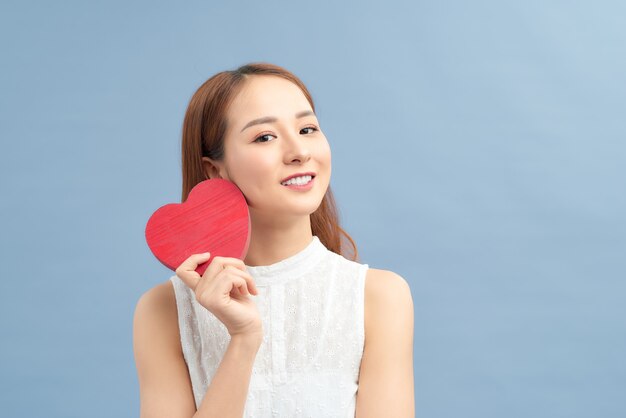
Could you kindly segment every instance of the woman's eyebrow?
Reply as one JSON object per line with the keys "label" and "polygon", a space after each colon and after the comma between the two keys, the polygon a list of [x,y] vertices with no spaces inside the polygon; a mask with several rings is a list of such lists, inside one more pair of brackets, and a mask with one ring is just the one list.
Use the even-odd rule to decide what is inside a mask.
{"label": "woman's eyebrow", "polygon": [[[249,122],[242,128],[241,132],[242,132],[249,127],[258,124],[276,122],[278,118],[270,116],[266,116],[261,118],[255,119]],[[309,110],[305,110],[307,111],[302,111],[295,114],[295,118],[300,118],[311,115],[315,115],[313,111]]]}

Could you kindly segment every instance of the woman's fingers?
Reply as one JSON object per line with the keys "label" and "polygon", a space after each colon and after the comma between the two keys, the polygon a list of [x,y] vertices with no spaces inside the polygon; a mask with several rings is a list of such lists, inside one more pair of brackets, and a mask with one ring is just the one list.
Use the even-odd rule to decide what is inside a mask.
{"label": "woman's fingers", "polygon": [[194,254],[187,258],[175,271],[177,276],[189,287],[194,291],[202,277],[195,271],[196,267],[206,261],[210,258],[210,253],[204,253],[200,254]]}
{"label": "woman's fingers", "polygon": [[202,254],[194,254],[189,257],[177,268],[176,273],[181,280],[197,294],[201,294],[208,285],[210,287],[220,273],[228,268],[232,268],[232,273],[244,280],[245,284],[245,289],[241,289],[243,294],[251,294],[258,295],[258,290],[251,275],[247,272],[245,264],[242,260],[236,258],[215,256],[201,277],[196,271],[197,266],[207,261],[210,257],[210,253],[204,253]]}
{"label": "woman's fingers", "polygon": [[[250,276],[246,273],[231,266],[227,266],[225,269],[232,277],[233,288],[237,288],[242,295],[251,295],[252,280]],[[223,282],[225,289],[223,290],[229,290],[227,281],[221,281],[221,285]]]}
{"label": "woman's fingers", "polygon": [[212,281],[211,278],[216,278],[220,272],[228,267],[232,267],[236,271],[241,272],[248,283],[248,289],[254,294],[258,293],[256,286],[253,279],[246,269],[244,262],[241,260],[236,258],[215,256],[211,263],[203,275],[203,278],[209,278],[209,280],[203,281],[202,285],[208,285]]}
{"label": "woman's fingers", "polygon": [[237,277],[232,279],[233,287],[234,288],[230,291],[234,290],[237,292],[236,295],[246,296],[250,294],[246,280],[242,277]]}
{"label": "woman's fingers", "polygon": [[[262,322],[256,305],[247,295],[258,293],[253,277],[249,274],[245,265],[241,259],[226,257],[215,257],[210,260],[210,254],[194,254],[182,263],[176,271],[177,274],[195,294],[198,303],[216,316],[226,327],[231,336],[247,334],[257,336],[262,332]],[[209,263],[201,277],[196,270],[197,266],[202,263]]]}
{"label": "woman's fingers", "polygon": [[224,265],[231,265],[243,271],[246,271],[246,267],[244,262],[241,260],[237,258],[231,257],[226,257],[216,256],[214,259],[216,263],[218,263]]}
{"label": "woman's fingers", "polygon": [[218,264],[218,267],[205,274],[202,281],[199,284],[196,290],[196,294],[199,295],[203,293],[206,289],[218,289],[220,294],[227,294],[232,289],[231,282],[236,281],[236,286],[240,288],[242,294],[250,294],[257,295],[258,292],[254,283],[254,280],[248,272],[239,269],[232,265]]}

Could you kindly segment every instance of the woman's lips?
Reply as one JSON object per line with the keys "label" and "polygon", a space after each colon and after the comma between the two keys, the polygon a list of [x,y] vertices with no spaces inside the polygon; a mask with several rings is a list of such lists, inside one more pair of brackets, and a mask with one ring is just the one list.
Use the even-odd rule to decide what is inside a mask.
{"label": "woman's lips", "polygon": [[301,191],[305,191],[310,190],[313,186],[315,179],[315,177],[311,177],[313,178],[307,183],[303,185],[294,184],[286,185],[282,185],[285,187],[289,188],[293,190]]}

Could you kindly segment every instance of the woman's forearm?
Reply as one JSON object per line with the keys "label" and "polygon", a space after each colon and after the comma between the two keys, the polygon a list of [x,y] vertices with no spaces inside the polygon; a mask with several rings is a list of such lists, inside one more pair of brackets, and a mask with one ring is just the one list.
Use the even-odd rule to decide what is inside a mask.
{"label": "woman's forearm", "polygon": [[193,418],[242,418],[247,397],[252,371],[256,356],[262,340],[261,338],[236,336],[231,338],[230,342],[218,368],[196,413]]}

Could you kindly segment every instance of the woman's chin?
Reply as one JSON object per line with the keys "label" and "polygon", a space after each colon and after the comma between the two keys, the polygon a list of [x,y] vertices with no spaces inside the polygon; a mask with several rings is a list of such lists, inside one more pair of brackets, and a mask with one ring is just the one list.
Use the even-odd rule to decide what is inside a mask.
{"label": "woman's chin", "polygon": [[297,205],[286,202],[278,207],[272,206],[262,210],[255,210],[253,215],[266,218],[277,218],[290,219],[309,216],[319,208],[319,204],[315,205],[307,204],[308,205],[303,204]]}

